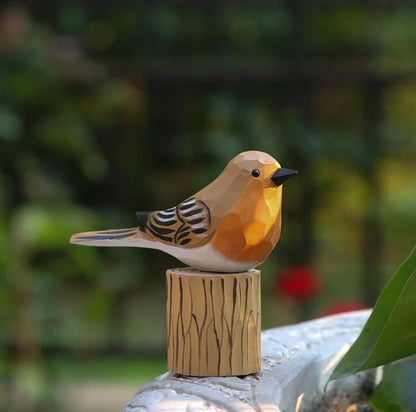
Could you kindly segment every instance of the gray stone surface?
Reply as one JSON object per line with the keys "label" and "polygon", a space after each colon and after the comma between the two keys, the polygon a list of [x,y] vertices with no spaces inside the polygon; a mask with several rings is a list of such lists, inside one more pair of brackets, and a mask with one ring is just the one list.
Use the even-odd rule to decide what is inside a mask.
{"label": "gray stone surface", "polygon": [[[333,368],[337,361],[357,337],[369,315],[370,311],[366,310],[326,317],[298,324],[263,331],[261,336],[262,368],[260,373],[243,377],[209,377],[205,378],[185,377],[169,372],[142,386],[122,412],[213,411],[245,412],[250,411],[279,411],[283,412],[306,411],[322,396],[324,387]],[[358,390],[373,380],[373,374],[368,371],[349,378],[333,382],[328,387],[329,392],[337,390],[339,393]]]}

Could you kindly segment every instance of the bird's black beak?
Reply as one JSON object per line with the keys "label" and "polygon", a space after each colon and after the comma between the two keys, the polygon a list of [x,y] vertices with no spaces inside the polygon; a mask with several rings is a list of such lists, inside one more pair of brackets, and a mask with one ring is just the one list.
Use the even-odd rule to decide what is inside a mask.
{"label": "bird's black beak", "polygon": [[298,174],[298,171],[290,169],[284,168],[279,168],[273,175],[271,178],[276,185],[276,186],[280,186],[281,185],[286,181]]}

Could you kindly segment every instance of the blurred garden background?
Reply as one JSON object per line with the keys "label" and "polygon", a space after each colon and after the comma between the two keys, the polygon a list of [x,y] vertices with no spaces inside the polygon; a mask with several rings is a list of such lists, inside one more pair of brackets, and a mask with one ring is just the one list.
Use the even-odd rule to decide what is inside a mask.
{"label": "blurred garden background", "polygon": [[139,385],[166,371],[165,312],[165,270],[182,264],[162,252],[125,248],[88,248],[68,244],[71,234],[82,231],[136,226],[135,211],[172,207],[213,180],[236,153],[253,149],[265,151],[277,158],[283,166],[300,170],[300,175],[284,186],[283,225],[279,244],[262,268],[263,329],[350,309],[372,306],[385,283],[416,242],[416,7],[409,1],[199,1],[72,1],[1,2],[0,15],[0,408],[15,411],[120,411]]}

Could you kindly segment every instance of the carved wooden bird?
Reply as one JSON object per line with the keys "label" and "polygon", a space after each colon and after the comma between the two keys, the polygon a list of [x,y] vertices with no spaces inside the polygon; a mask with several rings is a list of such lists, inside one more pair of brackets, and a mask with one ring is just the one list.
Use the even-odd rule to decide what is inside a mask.
{"label": "carved wooden bird", "polygon": [[217,272],[239,272],[248,270],[257,266],[265,260],[280,238],[281,224],[282,183],[298,173],[294,170],[282,168],[278,162],[268,154],[257,151],[248,151],[239,154],[231,160],[222,173],[210,184],[178,205],[161,211],[145,212],[137,212],[139,226],[133,228],[79,233],[72,236],[70,243],[91,246],[127,246],[157,249],[168,253],[188,265],[202,271]]}

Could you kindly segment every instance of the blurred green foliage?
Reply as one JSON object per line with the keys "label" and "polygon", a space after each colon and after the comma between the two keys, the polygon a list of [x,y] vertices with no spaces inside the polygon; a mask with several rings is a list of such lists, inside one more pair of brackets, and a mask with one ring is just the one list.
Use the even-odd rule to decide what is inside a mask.
{"label": "blurred green foliage", "polygon": [[[134,226],[134,211],[171,207],[211,181],[236,153],[253,148],[271,153],[286,167],[300,169],[300,176],[285,187],[282,237],[277,248],[262,267],[264,328],[298,320],[298,310],[275,297],[272,284],[282,269],[293,264],[311,265],[320,274],[324,286],[321,299],[309,307],[308,317],[317,316],[328,303],[350,297],[372,305],[386,279],[414,243],[416,198],[416,117],[413,112],[416,95],[416,9],[401,3],[379,6],[375,3],[331,2],[243,3],[240,7],[228,2],[129,3],[45,2],[0,6],[0,310],[1,380],[9,382],[11,376],[23,376],[22,393],[43,393],[30,385],[33,380],[50,385],[48,358],[64,353],[80,360],[112,353],[164,355],[164,270],[179,264],[175,259],[152,250],[87,248],[68,245],[72,232]],[[18,375],[19,365],[35,364],[42,373]]]}

